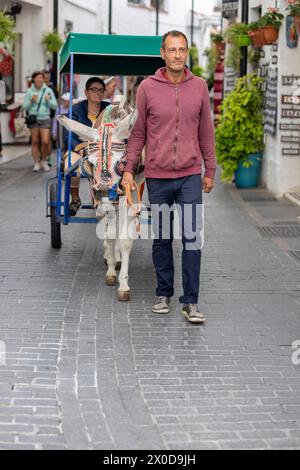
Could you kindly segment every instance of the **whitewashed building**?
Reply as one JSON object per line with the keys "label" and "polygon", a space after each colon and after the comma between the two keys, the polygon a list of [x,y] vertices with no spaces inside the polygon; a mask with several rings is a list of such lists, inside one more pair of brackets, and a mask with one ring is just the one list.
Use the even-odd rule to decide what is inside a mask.
{"label": "whitewashed building", "polygon": [[[276,7],[286,16],[280,29],[278,42],[272,46],[268,45],[263,47],[259,64],[259,70],[264,75],[269,68],[278,72],[277,95],[277,121],[274,135],[265,135],[265,148],[263,161],[262,182],[267,188],[280,196],[285,193],[300,193],[300,97],[294,97],[300,94],[300,37],[296,48],[288,48],[287,41],[286,9],[288,4],[288,0],[249,0],[249,22],[257,20],[260,14],[264,14],[269,7]],[[242,20],[242,0],[236,1],[238,8],[238,20]],[[251,65],[248,63],[248,71],[251,71]],[[299,83],[296,82],[299,77]]]}

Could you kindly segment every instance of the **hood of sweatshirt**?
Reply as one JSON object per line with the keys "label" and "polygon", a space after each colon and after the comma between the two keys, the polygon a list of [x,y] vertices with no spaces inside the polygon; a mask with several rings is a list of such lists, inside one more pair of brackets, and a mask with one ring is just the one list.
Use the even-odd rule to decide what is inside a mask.
{"label": "hood of sweatshirt", "polygon": [[[166,69],[165,67],[161,67],[163,68],[159,68],[154,75],[147,77],[150,79],[156,80],[157,81],[164,82],[170,84],[171,82],[167,79],[165,75]],[[190,80],[194,78],[196,76],[186,67],[185,66],[184,73],[184,79],[179,83],[183,83]]]}

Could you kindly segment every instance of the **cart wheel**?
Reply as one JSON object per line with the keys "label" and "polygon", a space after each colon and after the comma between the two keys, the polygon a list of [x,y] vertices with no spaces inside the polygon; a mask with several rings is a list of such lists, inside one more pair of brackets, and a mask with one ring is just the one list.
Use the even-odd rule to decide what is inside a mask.
{"label": "cart wheel", "polygon": [[[61,248],[62,243],[61,240],[61,223],[57,222],[56,215],[56,207],[54,206],[50,206],[51,224],[51,244],[52,248],[58,249]],[[51,184],[50,189],[50,203],[55,203],[57,200],[57,182],[55,182]]]}

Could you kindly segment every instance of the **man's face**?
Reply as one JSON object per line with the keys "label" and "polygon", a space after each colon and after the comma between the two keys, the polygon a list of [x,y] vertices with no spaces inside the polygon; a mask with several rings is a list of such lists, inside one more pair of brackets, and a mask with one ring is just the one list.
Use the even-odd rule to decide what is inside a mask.
{"label": "man's face", "polygon": [[165,45],[164,49],[161,49],[161,57],[165,60],[167,68],[171,70],[172,72],[179,73],[183,71],[187,61],[188,55],[188,50],[185,38],[183,36],[175,37],[171,36],[166,37]]}
{"label": "man's face", "polygon": [[103,100],[104,94],[105,89],[101,83],[95,82],[91,84],[90,84],[89,88],[85,90],[85,94],[89,102],[94,103],[99,103]]}

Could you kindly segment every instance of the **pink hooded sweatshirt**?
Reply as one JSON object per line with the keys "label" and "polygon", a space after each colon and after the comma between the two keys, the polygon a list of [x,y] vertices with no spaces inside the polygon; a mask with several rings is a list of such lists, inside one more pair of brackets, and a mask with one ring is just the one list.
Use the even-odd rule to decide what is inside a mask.
{"label": "pink hooded sweatshirt", "polygon": [[204,162],[206,176],[213,178],[216,170],[216,165],[213,124],[211,118],[209,93],[205,80],[195,76],[187,69],[185,69],[185,78],[180,84],[175,85],[165,78],[165,68],[160,68],[155,75],[149,77],[142,82],[138,90],[137,99],[138,118],[128,141],[126,171],[133,173],[137,166],[139,157],[146,144],[145,176],[149,178],[178,178],[195,174],[202,174],[202,162]]}

